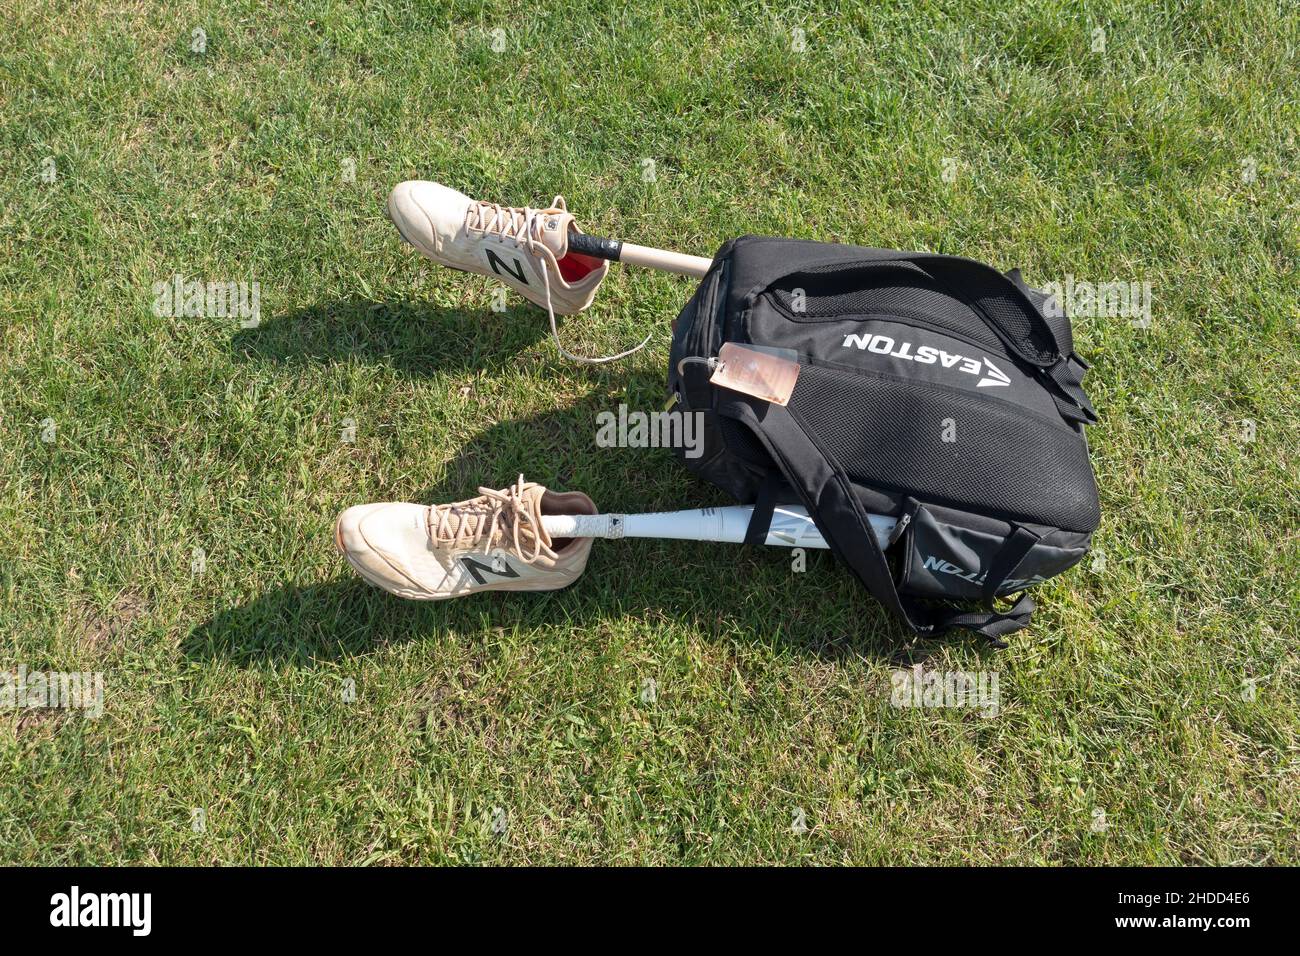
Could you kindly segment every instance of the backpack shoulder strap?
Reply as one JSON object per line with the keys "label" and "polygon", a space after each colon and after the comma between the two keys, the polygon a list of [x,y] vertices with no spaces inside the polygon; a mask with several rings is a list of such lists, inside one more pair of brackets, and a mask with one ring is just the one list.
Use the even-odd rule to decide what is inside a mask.
{"label": "backpack shoulder strap", "polygon": [[1053,398],[1062,417],[1072,425],[1097,423],[1097,414],[1081,385],[1088,364],[1075,353],[1068,319],[1062,314],[1049,319],[1017,270],[1005,274],[983,263],[960,257],[935,254],[918,254],[915,261],[924,266],[936,280],[944,283],[952,294],[968,302],[1005,344],[1034,368],[1038,379]]}
{"label": "backpack shoulder strap", "polygon": [[843,469],[818,445],[787,408],[733,393],[720,400],[716,411],[746,425],[760,441],[806,509],[833,552],[844,561],[873,596],[918,635],[934,635],[958,626],[977,632],[997,646],[1006,646],[1001,637],[1028,625],[1035,605],[1026,594],[1009,612],[983,611],[954,613],[930,608],[904,598],[897,591],[889,565],[863,508]]}

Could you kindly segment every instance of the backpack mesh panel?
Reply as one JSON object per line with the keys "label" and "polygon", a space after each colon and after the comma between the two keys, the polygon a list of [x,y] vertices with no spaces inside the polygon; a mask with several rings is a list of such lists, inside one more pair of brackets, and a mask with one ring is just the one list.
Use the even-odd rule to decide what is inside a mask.
{"label": "backpack mesh panel", "polygon": [[730,418],[718,416],[718,426],[728,451],[748,461],[767,466],[773,466],[772,460],[760,442],[747,427]]}
{"label": "backpack mesh panel", "polygon": [[1069,318],[1065,315],[1062,304],[1054,297],[1035,289],[1030,289],[1028,294],[1052,330],[1062,355],[1069,355],[1074,349],[1071,324]]}
{"label": "backpack mesh panel", "polygon": [[[784,278],[770,289],[770,296],[798,321],[850,316],[887,315],[916,318],[989,347],[1001,350],[1003,345],[983,319],[964,302],[945,291],[925,272],[910,266],[860,268],[836,265],[810,269]],[[794,310],[796,289],[802,289],[805,297],[801,313]]]}
{"label": "backpack mesh panel", "polygon": [[1073,352],[1074,347],[1070,320],[1065,314],[1061,302],[1045,291],[1027,286],[1019,269],[1013,269],[1005,274],[1029,299],[1049,326],[1056,342],[1056,347],[1061,355],[1066,356]]}
{"label": "backpack mesh panel", "polygon": [[[789,406],[793,415],[852,478],[920,497],[931,502],[1076,531],[1093,531],[1100,520],[1098,499],[1084,441],[1067,428],[1025,416],[1015,408],[974,395],[808,365],[803,368]],[[945,418],[954,420],[955,441],[944,442]],[[947,490],[944,499],[932,494],[937,487]]]}

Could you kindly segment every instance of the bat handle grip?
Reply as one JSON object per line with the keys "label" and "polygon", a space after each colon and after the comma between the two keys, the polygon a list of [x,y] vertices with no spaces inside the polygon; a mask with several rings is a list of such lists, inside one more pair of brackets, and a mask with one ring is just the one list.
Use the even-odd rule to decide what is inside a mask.
{"label": "bat handle grip", "polygon": [[623,243],[618,240],[604,238],[570,230],[568,237],[568,252],[611,261],[620,261],[621,252]]}
{"label": "bat handle grip", "polygon": [[576,515],[545,515],[542,519],[543,526],[552,539],[572,537],[585,538],[623,538],[627,515],[618,514]]}
{"label": "bat handle grip", "polygon": [[649,268],[695,277],[703,277],[712,265],[712,259],[632,244],[574,231],[570,231],[568,238],[568,252]]}

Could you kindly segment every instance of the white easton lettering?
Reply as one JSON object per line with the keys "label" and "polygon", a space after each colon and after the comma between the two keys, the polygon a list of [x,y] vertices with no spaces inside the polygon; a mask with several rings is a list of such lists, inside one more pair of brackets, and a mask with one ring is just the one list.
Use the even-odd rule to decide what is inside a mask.
{"label": "white easton lettering", "polygon": [[841,347],[863,350],[897,359],[916,362],[922,364],[939,364],[946,369],[952,369],[971,375],[982,376],[976,387],[1008,387],[1011,383],[1010,378],[986,357],[978,359],[927,346],[914,347],[910,342],[899,342],[886,335],[846,334]]}
{"label": "white easton lettering", "polygon": [[[985,573],[969,571],[944,559],[932,556],[928,556],[923,559],[924,569],[958,577],[973,584],[982,585],[985,578]],[[1043,582],[1046,578],[1038,575],[1034,575],[1027,578],[1010,578],[1004,581],[999,589],[999,593],[1010,593]]]}

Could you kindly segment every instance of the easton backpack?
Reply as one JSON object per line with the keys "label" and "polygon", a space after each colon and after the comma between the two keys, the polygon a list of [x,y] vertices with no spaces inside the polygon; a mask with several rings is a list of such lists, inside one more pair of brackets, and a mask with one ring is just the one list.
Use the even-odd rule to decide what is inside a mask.
{"label": "easton backpack", "polygon": [[[960,257],[745,235],[725,244],[674,325],[668,387],[683,411],[701,413],[704,439],[696,458],[676,450],[689,469],[755,508],[746,541],[764,541],[775,504],[803,503],[830,547],[874,597],[918,635],[968,627],[1003,648],[1002,636],[1027,626],[1035,605],[1027,593],[1001,611],[994,599],[1013,595],[1071,567],[1085,555],[1101,515],[1084,429],[1097,418],[1081,384],[1087,364],[1074,353],[1070,322],[1053,299],[1025,285],[1020,276]],[[711,383],[725,343],[798,363],[797,379],[785,405]],[[898,519],[883,549],[868,521],[869,512]]]}

